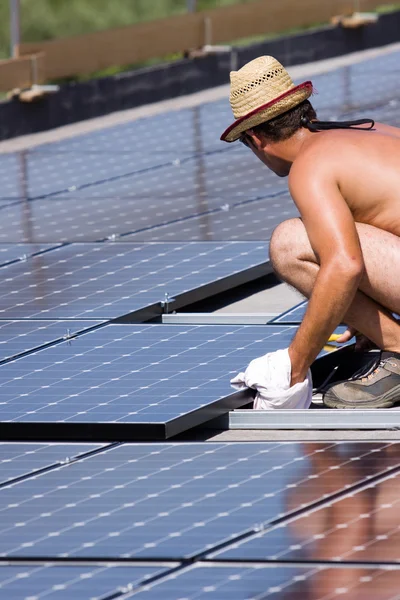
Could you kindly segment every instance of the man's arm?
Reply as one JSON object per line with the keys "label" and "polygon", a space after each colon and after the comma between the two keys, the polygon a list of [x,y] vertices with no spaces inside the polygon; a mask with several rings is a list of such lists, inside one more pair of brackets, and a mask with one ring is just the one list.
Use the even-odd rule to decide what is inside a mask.
{"label": "man's arm", "polygon": [[293,165],[290,173],[289,184],[290,191],[301,215],[310,243],[319,263],[320,267],[304,319],[288,350],[292,365],[292,385],[304,380],[308,369],[317,356],[331,334],[341,321],[354,298],[364,267],[363,259],[358,236],[353,217],[348,206],[341,193],[337,182],[332,174],[332,170],[327,164],[316,169],[306,157],[300,157]]}

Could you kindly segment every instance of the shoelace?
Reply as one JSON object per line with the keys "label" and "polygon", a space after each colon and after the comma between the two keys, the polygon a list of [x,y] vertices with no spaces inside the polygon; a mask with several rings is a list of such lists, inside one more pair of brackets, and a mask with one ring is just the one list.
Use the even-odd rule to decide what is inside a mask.
{"label": "shoelace", "polygon": [[[367,377],[385,363],[381,359],[380,352],[377,357],[373,359],[366,364],[359,368],[347,381],[357,380],[356,379]],[[319,394],[324,392],[326,387],[330,382],[334,376],[339,367],[335,366],[323,382],[318,387],[313,389],[313,395]]]}
{"label": "shoelace", "polygon": [[353,381],[361,378],[361,381],[365,381],[371,378],[373,374],[385,365],[385,361],[381,359],[380,353],[376,358],[369,362],[354,373],[352,377],[349,378],[349,381]]}

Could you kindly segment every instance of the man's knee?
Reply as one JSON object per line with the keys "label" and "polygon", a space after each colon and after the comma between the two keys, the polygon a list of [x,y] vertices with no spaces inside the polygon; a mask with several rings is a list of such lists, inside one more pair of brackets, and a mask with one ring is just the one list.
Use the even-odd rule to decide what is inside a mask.
{"label": "man's knee", "polygon": [[285,271],[298,258],[300,251],[304,244],[306,234],[304,226],[302,222],[299,218],[295,218],[283,222],[277,226],[272,235],[270,242],[270,259],[275,272],[283,278],[285,278]]}

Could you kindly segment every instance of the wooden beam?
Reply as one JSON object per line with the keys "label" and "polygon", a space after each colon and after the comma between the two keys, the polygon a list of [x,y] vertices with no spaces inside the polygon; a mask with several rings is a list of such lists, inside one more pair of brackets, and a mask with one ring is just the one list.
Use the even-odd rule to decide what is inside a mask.
{"label": "wooden beam", "polygon": [[39,53],[30,56],[26,56],[18,58],[0,61],[0,91],[5,92],[9,91],[15,88],[28,88],[34,83],[40,83],[44,81],[45,77],[45,72],[44,53]]}
{"label": "wooden beam", "polygon": [[34,43],[25,43],[20,45],[19,50],[20,55],[41,51],[46,52],[46,72],[49,79],[88,74],[113,66],[134,64],[152,58],[161,57],[193,47],[200,47],[203,43],[203,21],[199,14],[195,13],[114,29],[107,30],[70,38],[66,38]]}
{"label": "wooden beam", "polygon": [[[24,43],[19,46],[19,54],[23,55],[41,52],[46,53],[46,75],[48,80],[79,75],[87,75],[112,66],[124,66],[201,47],[205,44],[224,44],[240,38],[271,33],[278,33],[289,29],[305,27],[320,23],[327,23],[336,15],[351,15],[357,6],[354,0],[254,0],[245,4],[238,4],[207,11],[187,14],[79,36],[34,43]],[[359,0],[359,11],[368,11],[380,5],[387,4],[387,0]]]}

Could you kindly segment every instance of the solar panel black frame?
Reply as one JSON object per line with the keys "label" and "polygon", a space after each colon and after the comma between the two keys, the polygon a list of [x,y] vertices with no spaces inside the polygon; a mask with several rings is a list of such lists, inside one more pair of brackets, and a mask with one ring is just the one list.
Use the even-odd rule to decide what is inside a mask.
{"label": "solar panel black frame", "polygon": [[[254,391],[247,389],[235,391],[228,380],[246,366],[262,349],[263,353],[286,347],[297,329],[291,326],[255,326],[138,324],[134,325],[110,324],[77,336],[72,341],[78,354],[69,351],[68,340],[2,366],[3,382],[0,386],[3,405],[3,419],[0,424],[2,440],[75,441],[112,441],[165,440],[252,402]],[[121,391],[138,390],[143,383],[143,374],[133,375],[131,357],[140,353],[139,360],[148,360],[146,366],[153,365],[151,375],[158,377],[155,390],[146,402],[151,408],[148,421],[135,417],[126,406],[128,394]],[[107,392],[113,399],[99,404],[97,393],[86,381],[87,376],[82,351],[99,353],[101,360],[90,357],[86,366],[91,371],[108,362],[113,340],[117,342],[118,353],[114,348],[113,360],[122,359],[122,371],[112,371],[108,379],[95,379],[95,389],[111,384]],[[164,394],[166,401],[170,398],[164,370],[170,366],[173,374],[186,358],[193,361],[191,380],[180,374],[180,384],[185,395],[176,400],[177,395],[171,397],[172,410],[162,411],[169,404],[162,405]],[[27,402],[29,388],[25,385],[23,394],[18,393],[21,389],[22,379],[27,376],[35,388],[32,393],[41,401],[33,407],[34,395],[29,401],[29,411],[6,421],[4,416],[7,403],[7,377],[11,378],[9,392],[17,402]],[[108,407],[114,400],[118,417],[113,420],[100,420]],[[41,421],[27,416],[36,413],[45,415],[46,405],[54,418]],[[210,335],[215,345],[214,356],[211,351],[211,344],[207,349],[202,337]],[[70,414],[62,420],[58,419],[54,407],[60,403],[59,415],[69,408]],[[157,352],[149,351],[148,340],[153,335]],[[179,346],[180,354],[171,354],[171,340]],[[238,345],[239,338],[242,344],[226,351],[226,344],[231,340]],[[125,350],[129,336],[133,353],[128,355]],[[221,380],[220,368],[227,379],[214,384],[217,373]],[[66,393],[66,380],[70,380],[76,385]],[[190,393],[196,396],[192,405],[186,400]],[[76,417],[88,413],[92,420]],[[46,370],[51,374],[43,387]],[[78,375],[85,376],[85,382],[80,383]],[[209,387],[205,391],[197,389],[205,384]],[[57,391],[61,394],[59,402],[55,402]],[[109,366],[102,369],[105,378]],[[170,351],[170,365],[165,361]],[[54,381],[56,389],[49,391]],[[84,393],[89,399],[85,406]],[[222,346],[225,353],[219,357]],[[127,377],[122,386],[119,381]],[[155,398],[162,401],[154,405]],[[197,370],[197,380],[192,379]],[[67,367],[59,367],[65,361]],[[70,405],[64,402],[72,398]],[[211,395],[216,386],[215,397]],[[162,416],[157,418],[157,409]],[[219,362],[213,364],[213,357]],[[76,403],[79,396],[79,410]],[[103,395],[100,400],[109,398]]]}

